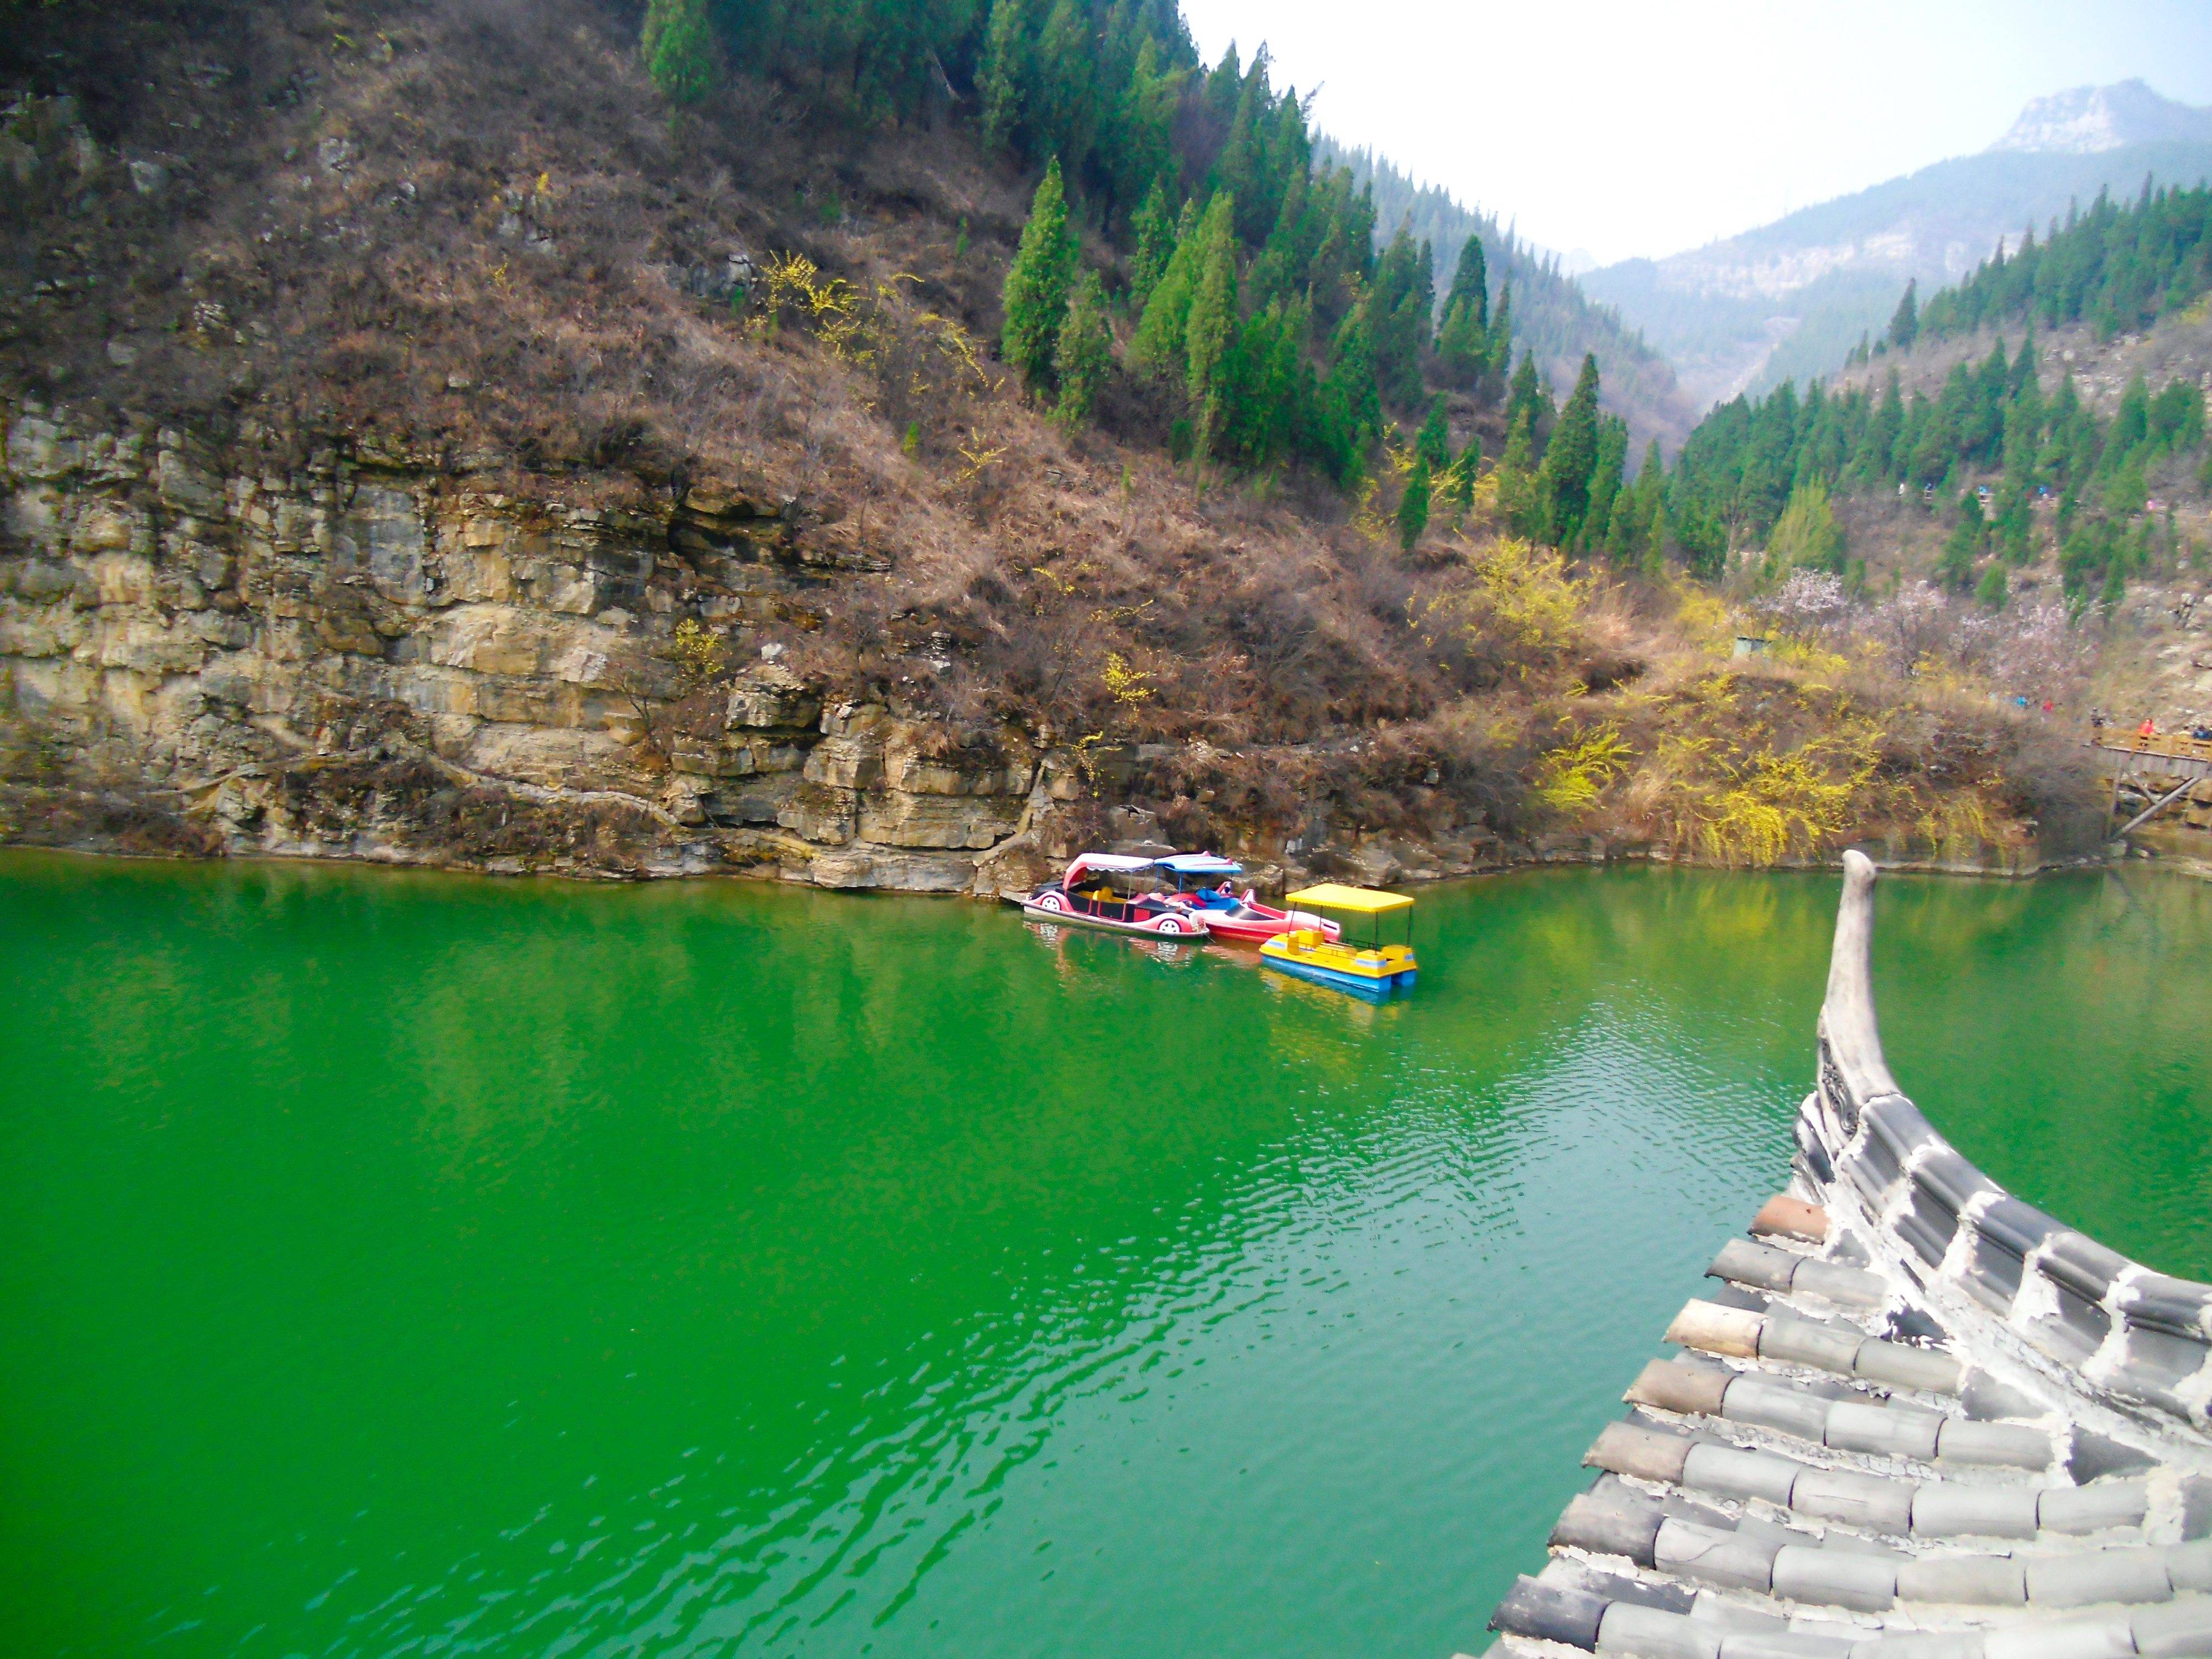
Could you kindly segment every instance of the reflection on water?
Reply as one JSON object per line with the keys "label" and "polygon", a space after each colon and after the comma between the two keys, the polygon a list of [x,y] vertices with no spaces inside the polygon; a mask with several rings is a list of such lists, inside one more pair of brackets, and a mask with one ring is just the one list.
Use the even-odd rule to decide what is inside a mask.
{"label": "reflection on water", "polygon": [[[1063,928],[977,906],[696,884],[616,891],[338,871],[172,869],[23,858],[0,863],[0,945],[17,969],[0,1091],[0,1596],[11,1651],[768,1653],[1446,1652],[1466,1647],[1578,1479],[1575,1461],[1714,1247],[1782,1177],[1825,963],[1832,879],[1553,872],[1423,896],[1419,992],[1376,1006],[1259,969],[1250,953]],[[1897,1070],[1936,1118],[1996,1174],[2161,1264],[2194,1272],[2212,1138],[2189,1023],[2212,984],[2202,890],[2109,880],[2025,886],[1888,884],[1876,964]],[[2131,1148],[2148,1137],[2167,1173],[2143,1181]]]}

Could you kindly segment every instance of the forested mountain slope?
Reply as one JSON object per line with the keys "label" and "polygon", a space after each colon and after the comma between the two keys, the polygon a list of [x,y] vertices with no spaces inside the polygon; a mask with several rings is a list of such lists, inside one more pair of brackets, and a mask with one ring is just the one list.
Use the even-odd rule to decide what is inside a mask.
{"label": "forested mountain slope", "polygon": [[1658,260],[1636,259],[1584,274],[1580,283],[1668,355],[1699,409],[1744,390],[1761,391],[1831,371],[1864,333],[1880,330],[1909,280],[1927,292],[1966,277],[2002,240],[2015,248],[2029,227],[2039,234],[2106,189],[2131,196],[2148,177],[2162,185],[2193,185],[2212,173],[2212,115],[2160,99],[2138,82],[2122,88],[2087,88],[2031,105],[2012,132],[1984,153],[1949,160],[1846,197],[1802,210],[1744,234]]}
{"label": "forested mountain slope", "polygon": [[1405,226],[1414,241],[1431,246],[1439,269],[1455,269],[1468,238],[1480,238],[1497,280],[1511,287],[1513,337],[1534,352],[1544,373],[1558,386],[1570,385],[1584,355],[1595,355],[1605,374],[1606,408],[1626,419],[1637,449],[1656,436],[1672,447],[1686,434],[1701,411],[1680,385],[1670,362],[1623,323],[1613,307],[1593,302],[1574,278],[1561,273],[1556,258],[1522,244],[1495,216],[1468,209],[1440,187],[1419,183],[1370,149],[1349,149],[1323,137],[1316,152],[1328,162],[1348,167],[1355,181],[1373,192],[1378,230],[1386,234]]}
{"label": "forested mountain slope", "polygon": [[1679,580],[1656,459],[1639,470],[1589,356],[1561,401],[1514,335],[1478,237],[1442,269],[1314,153],[1298,100],[1256,60],[1200,64],[1171,3],[860,4],[368,0],[306,10],[257,0],[15,8],[0,40],[5,118],[0,327],[0,835],[139,850],[265,851],[625,873],[726,866],[828,884],[998,890],[1087,843],[1162,839],[1382,880],[1591,846],[1737,861],[1808,858],[1873,836],[1900,856],[2032,864],[2078,793],[2020,731],[1886,671],[1855,685],[1727,666],[1729,614]]}
{"label": "forested mountain slope", "polygon": [[2173,725],[2212,714],[2212,657],[2196,642],[2197,603],[2212,580],[2212,454],[2206,445],[2206,392],[2212,387],[2212,187],[2146,192],[2124,207],[2102,197],[2066,228],[1981,265],[1967,281],[1919,303],[1908,294],[1878,343],[1833,380],[1723,404],[1686,442],[1667,490],[1674,537],[1686,562],[1744,592],[1826,592],[1831,621],[1906,589],[1960,634],[2015,628],[2023,612],[2067,622],[2075,648],[2033,669],[2036,690],[2074,685],[2098,701]]}

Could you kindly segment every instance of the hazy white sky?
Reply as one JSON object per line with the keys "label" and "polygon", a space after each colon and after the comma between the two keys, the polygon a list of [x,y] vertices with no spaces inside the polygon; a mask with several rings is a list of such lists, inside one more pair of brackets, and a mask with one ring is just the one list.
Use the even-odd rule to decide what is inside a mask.
{"label": "hazy white sky", "polygon": [[2212,105],[2212,4],[2206,0],[1865,0],[1726,4],[1720,0],[1183,0],[1183,12],[1209,62],[1233,40],[1246,57],[1264,40],[1276,64],[1275,84],[1320,88],[1316,120],[1352,146],[1371,143],[1405,169],[1517,222],[1523,235],[1563,252],[1583,248],[1602,261],[1679,251],[1994,142],[2033,96],[2140,76],[2168,98]]}

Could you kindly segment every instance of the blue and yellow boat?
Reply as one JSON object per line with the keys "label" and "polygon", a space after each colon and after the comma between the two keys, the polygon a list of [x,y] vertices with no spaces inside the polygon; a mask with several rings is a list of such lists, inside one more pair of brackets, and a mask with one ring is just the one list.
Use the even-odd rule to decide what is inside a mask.
{"label": "blue and yellow boat", "polygon": [[[1414,902],[1410,896],[1334,884],[1324,884],[1289,894],[1285,904],[1343,915],[1340,937],[1333,940],[1317,930],[1298,929],[1267,940],[1260,949],[1263,966],[1364,997],[1377,998],[1413,987],[1419,966],[1410,944],[1411,912]],[[1386,934],[1398,932],[1402,922],[1401,942],[1386,943]]]}

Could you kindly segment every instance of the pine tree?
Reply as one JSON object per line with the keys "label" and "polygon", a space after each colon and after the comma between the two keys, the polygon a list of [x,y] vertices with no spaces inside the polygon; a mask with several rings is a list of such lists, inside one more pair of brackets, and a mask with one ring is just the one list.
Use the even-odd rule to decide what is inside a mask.
{"label": "pine tree", "polygon": [[1992,562],[1974,587],[1975,599],[1985,607],[1993,611],[2002,611],[2008,599],[2008,583],[2003,564]]}
{"label": "pine tree", "polygon": [[1488,343],[1488,362],[1485,368],[1481,394],[1487,401],[1495,402],[1505,391],[1507,374],[1510,368],[1512,333],[1511,287],[1509,282],[1503,286],[1495,315],[1486,330]]}
{"label": "pine tree", "polygon": [[1605,538],[1605,553],[1609,562],[1618,568],[1630,568],[1638,562],[1640,551],[1640,529],[1637,517],[1635,493],[1629,489],[1615,493]]}
{"label": "pine tree", "polygon": [[1048,377],[1079,260],[1079,245],[1070,230],[1059,164],[1056,158],[1050,162],[1034,194],[1030,215],[1005,283],[1003,302],[1002,356],[1020,371],[1030,389],[1042,388]]}
{"label": "pine tree", "polygon": [[1446,384],[1472,394],[1480,393],[1487,358],[1488,343],[1472,302],[1459,301],[1449,303],[1438,331],[1437,343],[1437,355]]}
{"label": "pine tree", "polygon": [[1544,456],[1540,473],[1547,520],[1558,546],[1574,546],[1589,507],[1591,480],[1597,457],[1599,406],[1599,374],[1594,355],[1586,353],[1574,390],[1561,410]]}
{"label": "pine tree", "polygon": [[1180,375],[1186,368],[1188,322],[1203,252],[1199,234],[1200,210],[1195,200],[1186,201],[1179,216],[1173,249],[1160,278],[1147,300],[1129,351],[1133,365],[1154,376]]}
{"label": "pine tree", "polygon": [[1487,328],[1489,318],[1486,258],[1480,238],[1470,234],[1462,247],[1452,283],[1446,297],[1445,310],[1447,314],[1456,306],[1465,303],[1472,307],[1473,319],[1478,329]]}
{"label": "pine tree", "polygon": [[1397,507],[1396,518],[1401,549],[1409,554],[1417,544],[1428,522],[1432,485],[1429,458],[1425,453],[1417,454]]}
{"label": "pine tree", "polygon": [[1175,222],[1170,212],[1164,180],[1156,178],[1133,222],[1137,243],[1132,258],[1128,294],[1132,309],[1140,314],[1165,271],[1175,248]]}
{"label": "pine tree", "polygon": [[1917,278],[1908,280],[1907,287],[1893,316],[1885,337],[1888,344],[1899,350],[1909,349],[1919,332],[1917,303]]}
{"label": "pine tree", "polygon": [[708,15],[705,0],[649,0],[641,38],[641,49],[649,76],[661,96],[679,107],[697,105],[712,92],[719,74],[719,48]]}
{"label": "pine tree", "polygon": [[1415,440],[1415,452],[1429,462],[1432,477],[1441,475],[1449,462],[1449,424],[1443,398],[1432,399],[1430,410]]}
{"label": "pine tree", "polygon": [[1974,490],[1963,490],[1959,496],[1958,520],[1935,568],[1937,584],[1956,592],[1965,592],[1975,586],[1974,568],[1984,548],[1987,528]]}
{"label": "pine tree", "polygon": [[1498,509],[1514,534],[1530,535],[1534,528],[1536,497],[1534,463],[1533,416],[1525,410],[1514,420],[1497,472]]}
{"label": "pine tree", "polygon": [[1223,423],[1228,386],[1222,371],[1238,315],[1233,198],[1226,191],[1218,192],[1206,210],[1199,230],[1200,258],[1186,330],[1186,386],[1196,418],[1197,456],[1206,459]]}
{"label": "pine tree", "polygon": [[1525,418],[1530,424],[1532,447],[1536,439],[1539,427],[1548,425],[1553,411],[1540,381],[1532,351],[1524,351],[1517,368],[1514,371],[1504,411],[1508,429]]}
{"label": "pine tree", "polygon": [[987,26],[985,54],[977,81],[982,111],[982,137],[988,148],[1009,150],[1023,115],[1023,92],[1028,76],[1028,30],[1024,0],[994,0]]}
{"label": "pine tree", "polygon": [[1111,362],[1111,337],[1107,319],[1105,296],[1100,276],[1095,270],[1085,272],[1076,283],[1057,342],[1054,362],[1060,389],[1053,418],[1071,429],[1088,420]]}

